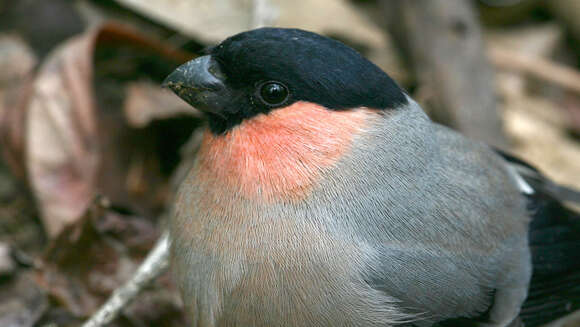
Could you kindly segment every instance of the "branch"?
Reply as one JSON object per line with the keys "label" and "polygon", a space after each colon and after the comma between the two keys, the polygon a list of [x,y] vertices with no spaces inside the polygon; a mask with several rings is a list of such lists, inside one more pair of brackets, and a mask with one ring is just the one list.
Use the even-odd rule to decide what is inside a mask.
{"label": "branch", "polygon": [[580,73],[572,68],[559,64],[543,58],[530,56],[516,51],[503,48],[497,46],[489,48],[488,53],[491,60],[497,67],[507,70],[515,70],[552,83],[575,92],[580,93]]}

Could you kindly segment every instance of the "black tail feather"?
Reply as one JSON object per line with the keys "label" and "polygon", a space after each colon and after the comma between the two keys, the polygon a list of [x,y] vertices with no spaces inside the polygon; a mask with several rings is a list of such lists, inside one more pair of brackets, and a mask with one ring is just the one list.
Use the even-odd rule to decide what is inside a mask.
{"label": "black tail feather", "polygon": [[539,326],[559,318],[576,310],[580,309],[580,215],[565,207],[548,192],[544,192],[536,186],[534,195],[529,196],[530,208],[533,214],[533,219],[530,229],[530,245],[532,250],[533,270],[533,275],[527,300],[522,308],[520,316],[527,327]]}
{"label": "black tail feather", "polygon": [[540,326],[580,309],[580,214],[564,206],[563,203],[571,203],[580,204],[580,192],[554,183],[545,177],[535,168],[524,161],[501,151],[495,150],[505,159],[507,164],[520,175],[533,190],[533,194],[526,194],[533,219],[530,225],[530,246],[532,251],[533,273],[527,299],[522,308],[520,316],[526,327]]}

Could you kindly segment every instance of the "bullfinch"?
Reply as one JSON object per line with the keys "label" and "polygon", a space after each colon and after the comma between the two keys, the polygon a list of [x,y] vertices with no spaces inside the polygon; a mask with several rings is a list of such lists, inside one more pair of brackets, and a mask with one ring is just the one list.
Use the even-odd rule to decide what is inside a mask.
{"label": "bullfinch", "polygon": [[208,54],[183,64],[167,77],[164,84],[185,101],[206,114],[208,123],[195,163],[177,191],[170,224],[173,263],[184,304],[194,326],[519,326],[523,321],[529,326],[535,326],[578,307],[580,232],[578,215],[558,203],[539,173],[530,166],[431,121],[417,103],[383,71],[344,43],[299,29],[263,28],[234,35],[211,49]]}

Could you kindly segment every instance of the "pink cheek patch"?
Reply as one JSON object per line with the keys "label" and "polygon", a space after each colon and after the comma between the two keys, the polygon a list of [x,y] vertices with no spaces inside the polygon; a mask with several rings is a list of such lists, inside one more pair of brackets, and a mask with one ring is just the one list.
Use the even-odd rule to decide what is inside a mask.
{"label": "pink cheek patch", "polygon": [[211,182],[214,187],[223,188],[236,192],[247,198],[274,201],[298,200],[304,197],[321,176],[322,172],[335,164],[350,148],[354,136],[361,132],[368,123],[369,118],[378,116],[376,111],[364,108],[340,111],[329,110],[321,106],[306,102],[298,102],[285,108],[277,109],[266,115],[260,115],[246,121],[226,134],[217,136],[206,131],[199,154],[198,176],[202,181]]}

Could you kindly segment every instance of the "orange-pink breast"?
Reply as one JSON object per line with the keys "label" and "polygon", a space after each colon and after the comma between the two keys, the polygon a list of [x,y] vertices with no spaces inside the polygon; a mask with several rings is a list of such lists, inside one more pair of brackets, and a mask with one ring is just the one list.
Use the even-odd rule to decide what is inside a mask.
{"label": "orange-pink breast", "polygon": [[287,107],[275,110],[268,114],[262,114],[243,122],[225,135],[214,135],[208,132],[204,136],[199,155],[198,178],[214,187],[227,189],[250,199],[259,198],[270,201],[279,201],[296,200],[304,197],[321,176],[324,170],[329,168],[348,152],[352,145],[353,138],[368,126],[371,117],[377,117],[377,111],[364,108],[340,111],[329,110],[321,106],[306,102],[298,102]]}

